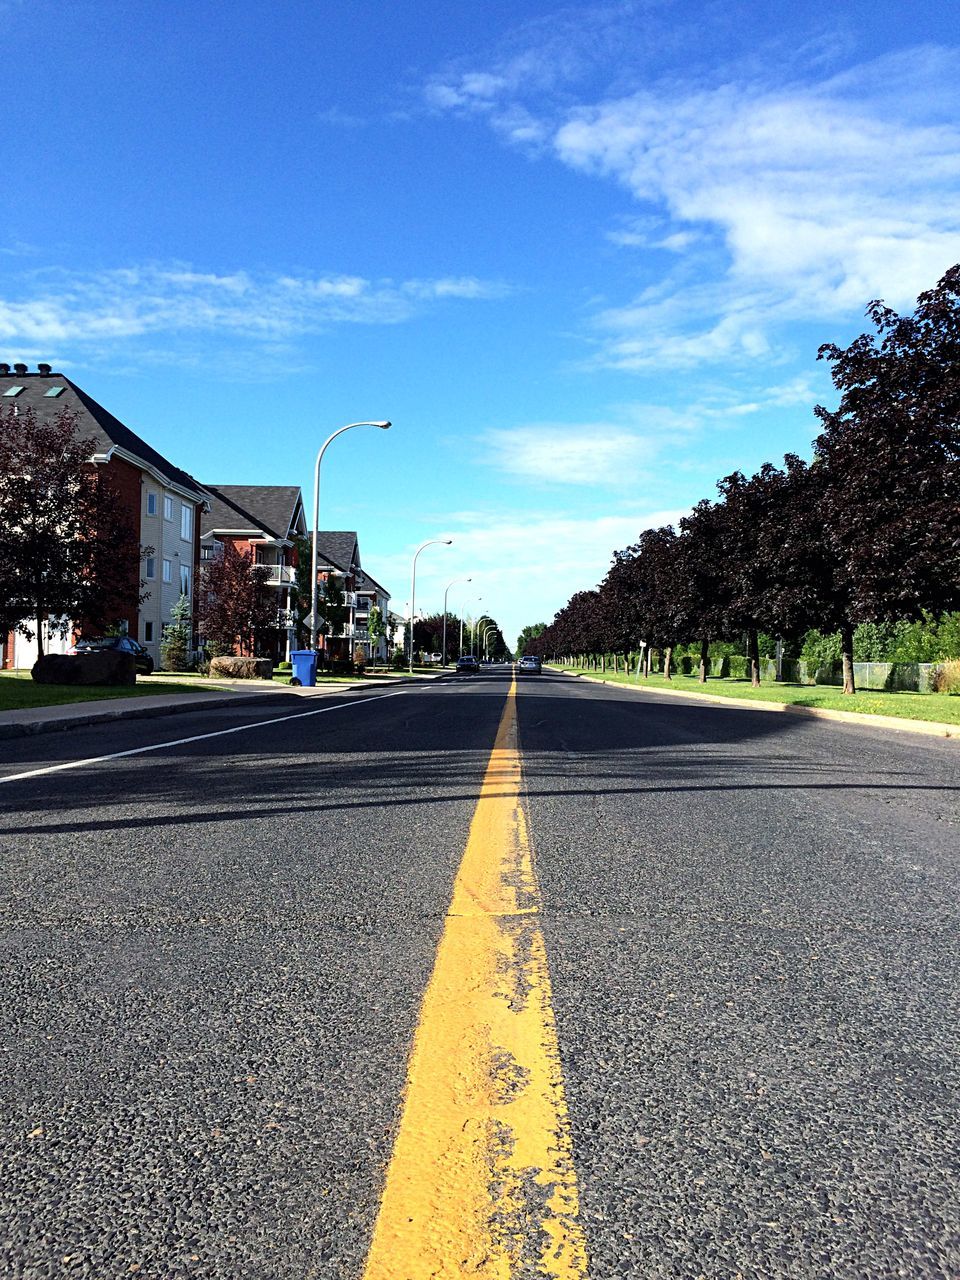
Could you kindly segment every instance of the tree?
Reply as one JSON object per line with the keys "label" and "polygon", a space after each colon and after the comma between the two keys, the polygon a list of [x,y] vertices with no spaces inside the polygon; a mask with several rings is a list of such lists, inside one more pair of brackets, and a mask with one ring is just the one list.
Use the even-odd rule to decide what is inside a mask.
{"label": "tree", "polygon": [[191,607],[189,599],[185,594],[181,594],[171,609],[172,623],[166,626],[160,645],[161,661],[164,669],[170,671],[186,671],[190,663],[191,635]]}
{"label": "tree", "polygon": [[876,334],[863,334],[844,350],[832,343],[821,346],[817,358],[828,360],[841,401],[835,411],[815,407],[823,429],[814,444],[822,497],[821,515],[835,563],[838,592],[847,598],[841,625],[845,692],[854,692],[852,638],[856,622],[920,618],[926,609],[937,614],[960,606],[960,265],[955,265],[928,291],[920,295],[914,314],[902,317],[876,299],[866,308]]}
{"label": "tree", "polygon": [[56,618],[103,630],[121,616],[138,608],[145,597],[139,571],[140,561],[153,549],[140,547],[138,534],[105,470],[90,463],[95,449],[93,439],[79,436],[79,415],[64,407],[53,420],[42,420],[31,407],[19,412],[12,405],[0,415],[0,626],[36,638],[42,655],[42,624]]}
{"label": "tree", "polygon": [[197,598],[199,629],[205,640],[228,653],[238,648],[242,653],[255,654],[259,643],[264,634],[276,628],[277,622],[275,604],[265,585],[270,571],[264,566],[255,564],[251,552],[240,552],[232,542],[226,541],[220,545],[213,559],[202,563]]}
{"label": "tree", "polygon": [[370,608],[368,620],[368,633],[371,649],[371,659],[374,658],[381,640],[386,633],[386,626],[383,614],[379,607],[375,605]]}
{"label": "tree", "polygon": [[517,640],[516,655],[519,659],[526,652],[529,642],[538,639],[544,632],[547,628],[547,624],[543,623],[529,625],[523,628]]}
{"label": "tree", "polygon": [[349,609],[345,602],[344,584],[345,575],[337,571],[331,571],[319,585],[317,600],[317,633],[326,637],[335,637],[342,634],[349,617]]}
{"label": "tree", "polygon": [[693,508],[692,514],[680,520],[681,537],[676,556],[678,586],[689,606],[688,624],[691,636],[698,636],[700,643],[699,679],[705,683],[709,664],[709,643],[724,633],[730,610],[730,590],[725,574],[724,516],[718,505],[707,500],[703,500]]}

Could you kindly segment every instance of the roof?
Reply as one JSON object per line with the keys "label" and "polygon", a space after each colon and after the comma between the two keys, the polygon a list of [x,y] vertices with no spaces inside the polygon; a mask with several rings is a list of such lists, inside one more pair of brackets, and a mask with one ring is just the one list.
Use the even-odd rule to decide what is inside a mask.
{"label": "roof", "polygon": [[384,596],[389,600],[390,596],[390,592],[385,588],[365,570],[361,570],[358,576],[357,585],[358,592],[363,592],[368,590],[372,590]]}
{"label": "roof", "polygon": [[[206,497],[203,487],[188,473],[177,467],[64,375],[52,371],[48,373],[17,373],[0,375],[0,406],[14,405],[21,409],[31,407],[42,421],[52,421],[65,407],[77,413],[79,435],[93,437],[97,454],[109,454],[113,448],[119,448],[168,481],[202,500]],[[3,394],[13,386],[23,386],[23,391],[15,397],[5,398]],[[57,397],[46,396],[49,389],[62,385],[65,391]]]}
{"label": "roof", "polygon": [[290,536],[301,500],[300,486],[277,486],[205,485],[211,497],[210,510],[202,519],[201,536],[205,537],[218,531],[261,533],[269,537],[283,540]]}
{"label": "roof", "polygon": [[355,531],[337,531],[321,530],[317,532],[318,552],[318,561],[326,560],[334,567],[346,571],[353,567],[359,567],[360,562],[357,535]]}

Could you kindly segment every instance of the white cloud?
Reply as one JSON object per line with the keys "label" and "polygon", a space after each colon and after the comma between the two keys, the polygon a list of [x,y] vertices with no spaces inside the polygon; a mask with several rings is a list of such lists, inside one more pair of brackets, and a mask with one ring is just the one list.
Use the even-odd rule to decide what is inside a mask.
{"label": "white cloud", "polygon": [[[743,365],[775,357],[783,324],[800,319],[857,318],[871,298],[881,296],[893,307],[906,308],[960,256],[960,125],[960,50],[918,46],[830,76],[818,70],[774,86],[758,71],[708,83],[650,80],[644,90],[562,106],[555,88],[574,79],[587,42],[574,40],[566,60],[540,31],[526,54],[500,58],[489,76],[473,71],[443,79],[455,110],[480,115],[510,141],[534,141],[566,166],[620,183],[643,209],[643,215],[608,233],[608,239],[627,249],[660,249],[673,255],[675,266],[664,262],[661,282],[625,306],[609,307],[596,318],[595,363],[630,371],[723,362]],[[612,21],[604,9],[602,49],[609,52]],[[516,137],[509,122],[525,122]]]}
{"label": "white cloud", "polygon": [[546,423],[509,429],[491,429],[484,434],[484,442],[492,446],[487,461],[510,475],[532,481],[566,485],[619,486],[633,482],[644,465],[651,463],[656,451],[654,443],[647,437],[626,428],[605,423],[563,424]]}
{"label": "white cloud", "polygon": [[428,304],[450,299],[475,300],[503,298],[510,290],[506,283],[469,277],[391,281],[348,275],[291,276],[244,272],[217,274],[179,265],[150,265],[87,273],[53,269],[21,275],[15,298],[11,279],[6,280],[7,297],[0,297],[0,337],[8,343],[94,343],[106,338],[134,338],[145,334],[226,333],[267,341],[291,339],[339,324],[390,324],[405,321]]}
{"label": "white cloud", "polygon": [[[468,614],[490,613],[501,626],[511,647],[524,624],[550,620],[576,590],[592,588],[605,576],[615,551],[632,544],[644,529],[676,522],[685,510],[638,509],[580,519],[531,510],[521,517],[475,512],[448,513],[436,522],[453,540],[453,546],[430,548],[419,558],[417,570],[417,610],[428,614],[442,612],[444,590],[451,580],[469,576],[473,581],[450,588],[447,607],[456,614],[464,604]],[[364,561],[378,580],[393,588],[392,609],[401,613],[409,593],[410,562],[417,543],[413,542],[400,553],[381,557],[364,547]],[[426,529],[422,537],[442,535]]]}

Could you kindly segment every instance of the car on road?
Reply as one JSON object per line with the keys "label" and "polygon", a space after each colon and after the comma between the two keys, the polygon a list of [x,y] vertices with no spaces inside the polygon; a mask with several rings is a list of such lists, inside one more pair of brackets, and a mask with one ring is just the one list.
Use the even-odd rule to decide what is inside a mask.
{"label": "car on road", "polygon": [[540,657],[531,655],[525,655],[520,658],[518,666],[521,671],[532,672],[540,675],[542,671],[542,663]]}
{"label": "car on road", "polygon": [[480,670],[480,663],[476,657],[472,655],[464,655],[457,659],[456,668],[456,674],[474,674]]}
{"label": "car on road", "polygon": [[150,675],[154,669],[154,661],[146,649],[130,636],[124,635],[79,639],[70,652],[77,654],[108,650],[130,653],[134,658],[137,675]]}

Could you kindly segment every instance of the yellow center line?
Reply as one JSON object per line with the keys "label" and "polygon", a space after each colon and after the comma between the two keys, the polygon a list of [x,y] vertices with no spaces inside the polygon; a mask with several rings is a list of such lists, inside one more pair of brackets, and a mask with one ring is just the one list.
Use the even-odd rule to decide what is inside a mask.
{"label": "yellow center line", "polygon": [[514,676],[485,775],[415,1037],[408,1068],[404,1105],[363,1280],[454,1280],[459,1277],[501,1280],[536,1274],[556,1280],[582,1280],[587,1274],[586,1248],[578,1217],[578,1196],[544,940],[537,918],[541,905],[522,803]]}

